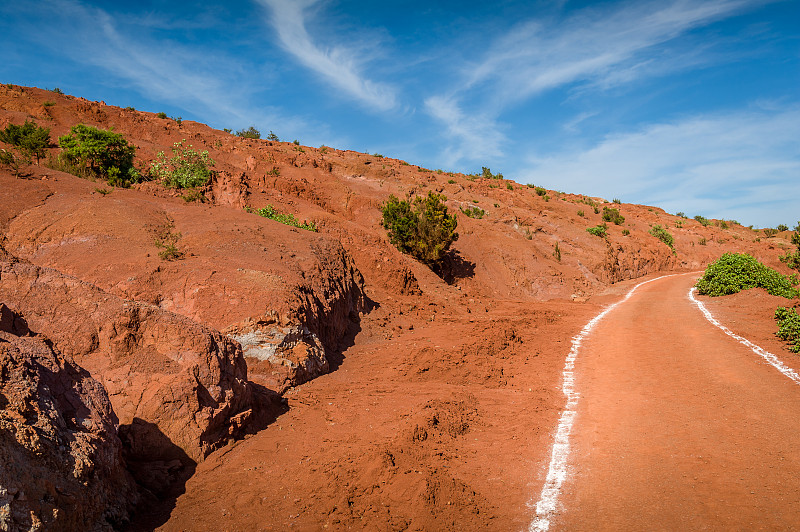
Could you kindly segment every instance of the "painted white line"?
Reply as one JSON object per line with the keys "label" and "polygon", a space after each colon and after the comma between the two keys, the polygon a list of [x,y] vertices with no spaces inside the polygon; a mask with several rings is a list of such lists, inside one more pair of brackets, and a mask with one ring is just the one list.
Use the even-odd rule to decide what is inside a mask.
{"label": "painted white line", "polygon": [[535,508],[536,516],[528,528],[529,532],[543,532],[549,530],[551,517],[556,510],[561,487],[567,476],[567,461],[570,450],[569,438],[577,411],[577,405],[580,394],[575,390],[574,371],[576,359],[582,342],[596,325],[600,321],[610,312],[619,305],[627,301],[638,288],[656,280],[671,276],[666,275],[640,283],[630,290],[624,298],[606,308],[586,324],[579,334],[572,338],[571,349],[566,358],[564,369],[562,373],[562,390],[567,398],[567,403],[560,417],[554,440],[549,467],[545,482],[538,500],[535,504],[532,498],[527,507]]}
{"label": "painted white line", "polygon": [[705,306],[701,301],[695,298],[696,287],[692,287],[688,294],[689,299],[698,307],[708,321],[720,329],[727,335],[749,348],[756,354],[761,357],[780,372],[796,383],[800,385],[800,376],[793,370],[787,366],[775,355],[755,344],[745,338],[738,335],[719,322]]}

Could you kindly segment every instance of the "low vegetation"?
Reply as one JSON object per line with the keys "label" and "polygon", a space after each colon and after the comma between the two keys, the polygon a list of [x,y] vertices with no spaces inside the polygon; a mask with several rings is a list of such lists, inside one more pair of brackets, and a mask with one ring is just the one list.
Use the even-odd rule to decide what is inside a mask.
{"label": "low vegetation", "polygon": [[763,288],[773,295],[789,298],[798,297],[798,291],[795,287],[798,283],[796,276],[787,277],[757,261],[753,256],[747,254],[725,253],[716,261],[708,266],[703,276],[697,281],[696,286],[700,294],[712,296],[721,296],[737,293],[742,290],[758,287]]}
{"label": "low vegetation", "polygon": [[607,225],[604,223],[596,226],[592,227],[586,229],[589,233],[595,236],[606,238],[607,234]]}
{"label": "low vegetation", "polygon": [[287,225],[314,232],[318,232],[315,222],[300,221],[292,214],[278,212],[273,205],[269,204],[261,209],[256,210],[249,207],[245,207],[245,211],[255,213],[262,217],[270,219],[281,223]]}
{"label": "low vegetation", "polygon": [[197,152],[191,145],[184,146],[185,139],[172,145],[172,155],[168,157],[163,151],[158,152],[156,159],[151,162],[149,172],[151,177],[159,180],[166,186],[179,189],[191,189],[206,186],[212,177],[211,167],[216,163],[210,158],[208,150]]}
{"label": "low vegetation", "polygon": [[468,206],[460,209],[462,213],[471,218],[479,219],[483,218],[485,214],[484,210],[476,206]]}
{"label": "low vegetation", "polygon": [[23,159],[29,161],[34,157],[38,163],[45,155],[45,150],[51,145],[50,133],[50,129],[37,126],[33,121],[27,121],[22,125],[8,124],[5,129],[0,130],[0,141],[12,145],[18,150]]}
{"label": "low vegetation", "polygon": [[452,243],[458,239],[456,215],[449,213],[445,203],[445,196],[429,191],[427,197],[417,197],[413,199],[400,200],[392,194],[382,208],[382,225],[387,231],[391,243],[400,251],[431,267],[441,262]]}
{"label": "low vegetation", "polygon": [[246,129],[242,129],[236,132],[236,136],[243,138],[260,139],[261,135],[260,131],[253,126]]}
{"label": "low vegetation", "polygon": [[625,217],[620,214],[619,210],[615,208],[603,207],[602,219],[606,222],[611,222],[616,225],[620,225],[624,223]]}
{"label": "low vegetation", "polygon": [[709,225],[710,221],[706,218],[700,215],[697,215],[693,218],[697,221],[704,227]]}
{"label": "low vegetation", "polygon": [[109,130],[105,130],[82,124],[78,124],[71,127],[69,133],[58,138],[58,142],[63,151],[59,154],[60,169],[82,177],[94,177],[104,179],[112,186],[126,187],[140,180],[140,174],[133,165],[136,148],[127,141],[122,135]]}
{"label": "low vegetation", "polygon": [[[799,220],[794,229],[794,232],[791,237],[791,243],[796,246],[795,252],[790,251],[780,257],[781,262],[787,265],[790,269],[800,270],[800,222]],[[788,226],[787,228],[784,230],[788,230]]]}
{"label": "low vegetation", "polygon": [[789,342],[789,350],[795,353],[800,353],[800,316],[794,308],[777,307],[775,314],[775,318],[777,321],[778,329],[777,336],[783,340]]}
{"label": "low vegetation", "polygon": [[653,236],[657,238],[667,245],[671,248],[674,248],[674,239],[672,235],[664,228],[660,224],[656,224],[651,227],[649,233]]}

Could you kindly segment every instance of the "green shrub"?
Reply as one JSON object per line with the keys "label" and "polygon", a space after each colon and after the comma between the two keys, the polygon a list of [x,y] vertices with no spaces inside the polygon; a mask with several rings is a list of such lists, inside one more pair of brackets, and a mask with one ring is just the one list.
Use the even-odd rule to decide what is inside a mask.
{"label": "green shrub", "polygon": [[291,226],[314,232],[319,232],[314,222],[300,221],[292,214],[280,213],[276,211],[273,205],[269,204],[262,209],[254,210],[249,207],[245,207],[246,212],[253,212],[263,217]]}
{"label": "green shrub", "polygon": [[56,105],[55,102],[49,100],[42,103],[44,104],[41,104],[45,107],[51,107]]}
{"label": "green shrub", "polygon": [[452,179],[450,179],[446,182],[449,184],[455,184],[456,182],[456,180]]}
{"label": "green shrub", "polygon": [[783,340],[790,343],[789,350],[795,353],[800,352],[800,316],[794,308],[777,307],[775,314],[775,319],[777,320],[778,328],[777,336]]}
{"label": "green shrub", "polygon": [[616,225],[620,225],[624,223],[625,219],[616,208],[603,207],[603,212],[602,217],[603,221],[610,222],[614,223]]}
{"label": "green shrub", "polygon": [[554,256],[559,263],[561,260],[561,252],[558,241],[557,243],[556,241],[554,248],[553,256]]}
{"label": "green shrub", "polygon": [[12,171],[13,175],[18,177],[22,175],[22,167],[31,163],[30,159],[23,156],[21,157],[16,155],[12,152],[4,149],[0,149],[0,165],[7,166]]}
{"label": "green shrub", "polygon": [[666,244],[671,248],[673,248],[674,242],[673,236],[664,228],[661,225],[657,224],[652,226],[649,232],[652,236],[654,236]]}
{"label": "green shrub", "polygon": [[587,228],[586,231],[595,236],[602,237],[607,237],[607,224],[601,224],[594,227]]}
{"label": "green shrub", "polygon": [[486,167],[482,167],[482,172],[480,176],[481,177],[487,179],[503,179],[503,173],[493,174],[492,173],[490,169]]}
{"label": "green shrub", "polygon": [[703,226],[708,226],[710,222],[709,221],[708,219],[700,215],[697,215],[693,218],[697,221]]}
{"label": "green shrub", "polygon": [[621,204],[621,200],[617,198],[614,198],[612,201],[612,203],[617,204]]}
{"label": "green shrub", "polygon": [[764,228],[763,231],[764,235],[768,238],[774,236],[778,233],[777,229],[773,228]]}
{"label": "green shrub", "polygon": [[506,186],[508,190],[513,191],[514,189],[512,183],[507,183]]}
{"label": "green shrub", "polygon": [[724,220],[720,220],[718,221],[714,224],[722,229],[728,229],[729,227],[728,223]]}
{"label": "green shrub", "polygon": [[577,214],[579,217],[584,217],[585,214],[583,210],[579,210],[578,209]]}
{"label": "green shrub", "polygon": [[382,208],[382,226],[387,230],[390,241],[398,250],[413,257],[428,266],[434,266],[442,260],[450,246],[458,237],[456,215],[448,213],[448,209],[444,203],[445,196],[429,191],[427,197],[418,197],[401,201],[392,194]]}
{"label": "green shrub", "polygon": [[705,237],[702,237],[698,242],[699,245],[703,245],[703,246],[707,245],[707,241]]}
{"label": "green shrub", "polygon": [[776,228],[778,232],[781,232],[788,231],[788,226],[784,224],[779,224]]}
{"label": "green shrub", "polygon": [[536,194],[539,196],[545,196],[547,192],[545,188],[538,186],[537,185],[534,189]]}
{"label": "green shrub", "polygon": [[295,139],[292,143],[296,146],[299,146],[300,144],[299,140]]}
{"label": "green shrub", "polygon": [[164,112],[160,112],[156,114],[157,119],[158,118],[165,119],[167,118],[167,114]]}
{"label": "green shrub", "polygon": [[468,206],[460,209],[462,213],[471,218],[481,219],[485,216],[485,211],[478,207]]}
{"label": "green shrub", "polygon": [[45,156],[45,150],[51,145],[50,133],[50,129],[37,126],[33,121],[27,121],[22,125],[8,124],[4,130],[0,130],[0,141],[16,147],[25,158],[35,158],[38,164],[41,158]]}
{"label": "green shrub", "polygon": [[742,290],[758,287],[766,289],[770,294],[790,298],[798,296],[798,290],[793,286],[798,283],[795,277],[787,277],[757,261],[753,256],[747,254],[725,253],[715,262],[708,266],[703,275],[696,283],[699,293],[711,296],[719,296],[737,293]]}
{"label": "green shrub", "polygon": [[253,126],[246,129],[242,129],[236,132],[236,136],[243,138],[260,139],[261,135],[260,131]]}
{"label": "green shrub", "polygon": [[182,259],[186,255],[178,249],[177,244],[178,241],[181,237],[181,233],[172,233],[172,225],[170,224],[158,231],[158,235],[155,237],[154,242],[157,247],[161,249],[158,254],[159,258],[166,261],[173,261]]}
{"label": "green shrub", "polygon": [[676,216],[682,218],[686,218],[686,216],[684,212],[680,212],[680,211],[676,213]]}
{"label": "green shrub", "polygon": [[274,141],[279,142],[280,140],[278,136],[271,130],[270,129],[270,133],[267,135],[266,139],[270,141]]}
{"label": "green shrub", "polygon": [[150,169],[150,175],[157,179],[161,180],[164,185],[172,188],[185,189],[205,186],[211,179],[212,173],[210,169],[215,163],[210,157],[208,151],[197,152],[191,145],[184,147],[185,139],[173,144],[171,157],[167,157],[163,151],[158,152],[156,159],[151,162]]}
{"label": "green shrub", "polygon": [[50,91],[56,94],[62,95],[64,94],[62,90],[60,88],[56,87]]}
{"label": "green shrub", "polygon": [[622,235],[625,236],[629,236],[630,234],[630,230],[626,229],[623,229],[622,231]]}
{"label": "green shrub", "polygon": [[133,166],[135,151],[135,146],[129,144],[122,135],[109,130],[100,129],[82,124],[71,126],[70,133],[59,137],[58,142],[63,151],[59,158],[75,169],[81,174],[106,179],[110,185],[126,187],[140,179],[139,173]]}

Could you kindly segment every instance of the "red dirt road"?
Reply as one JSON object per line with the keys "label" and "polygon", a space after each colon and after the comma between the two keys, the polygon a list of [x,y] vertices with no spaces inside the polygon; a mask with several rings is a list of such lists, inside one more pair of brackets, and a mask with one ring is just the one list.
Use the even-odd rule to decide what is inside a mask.
{"label": "red dirt road", "polygon": [[559,501],[560,513],[551,520],[551,530],[792,530],[800,527],[800,387],[707,321],[686,296],[697,274],[665,277],[642,286],[629,299],[607,315],[584,341],[576,363],[576,388],[581,394],[571,438],[570,472]]}

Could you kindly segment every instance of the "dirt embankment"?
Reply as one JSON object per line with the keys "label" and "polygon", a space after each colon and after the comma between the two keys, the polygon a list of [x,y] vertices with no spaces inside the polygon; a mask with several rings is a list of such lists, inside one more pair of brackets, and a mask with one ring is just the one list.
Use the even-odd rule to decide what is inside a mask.
{"label": "dirt embankment", "polygon": [[[695,270],[726,251],[747,251],[773,266],[788,243],[782,236],[771,238],[732,222],[705,225],[647,207],[531,188],[508,180],[491,180],[421,168],[401,161],[355,152],[236,137],[191,121],[181,122],[34,88],[0,86],[0,127],[33,119],[57,137],[79,122],[116,130],[137,146],[137,165],[144,169],[155,154],[182,140],[214,158],[216,175],[204,192],[208,203],[185,202],[178,193],[151,182],[109,192],[103,183],[81,179],[41,165],[30,165],[21,179],[0,168],[0,303],[5,302],[106,387],[117,416],[128,463],[146,494],[167,503],[136,522],[141,529],[284,528],[291,526],[407,529],[522,528],[530,515],[525,506],[547,450],[562,399],[556,386],[569,340],[595,312],[611,284],[666,270]],[[459,238],[438,275],[390,246],[380,222],[380,206],[391,193],[399,197],[431,191],[443,193],[454,212],[474,205],[485,211],[480,220],[459,214]],[[244,211],[269,205],[318,225],[317,233],[289,227]],[[593,236],[585,229],[602,223],[602,207],[618,208],[626,220],[623,225],[608,224],[608,238]],[[674,250],[648,232],[657,223],[674,235]],[[165,260],[159,254],[165,242],[175,242],[178,260]]]}

